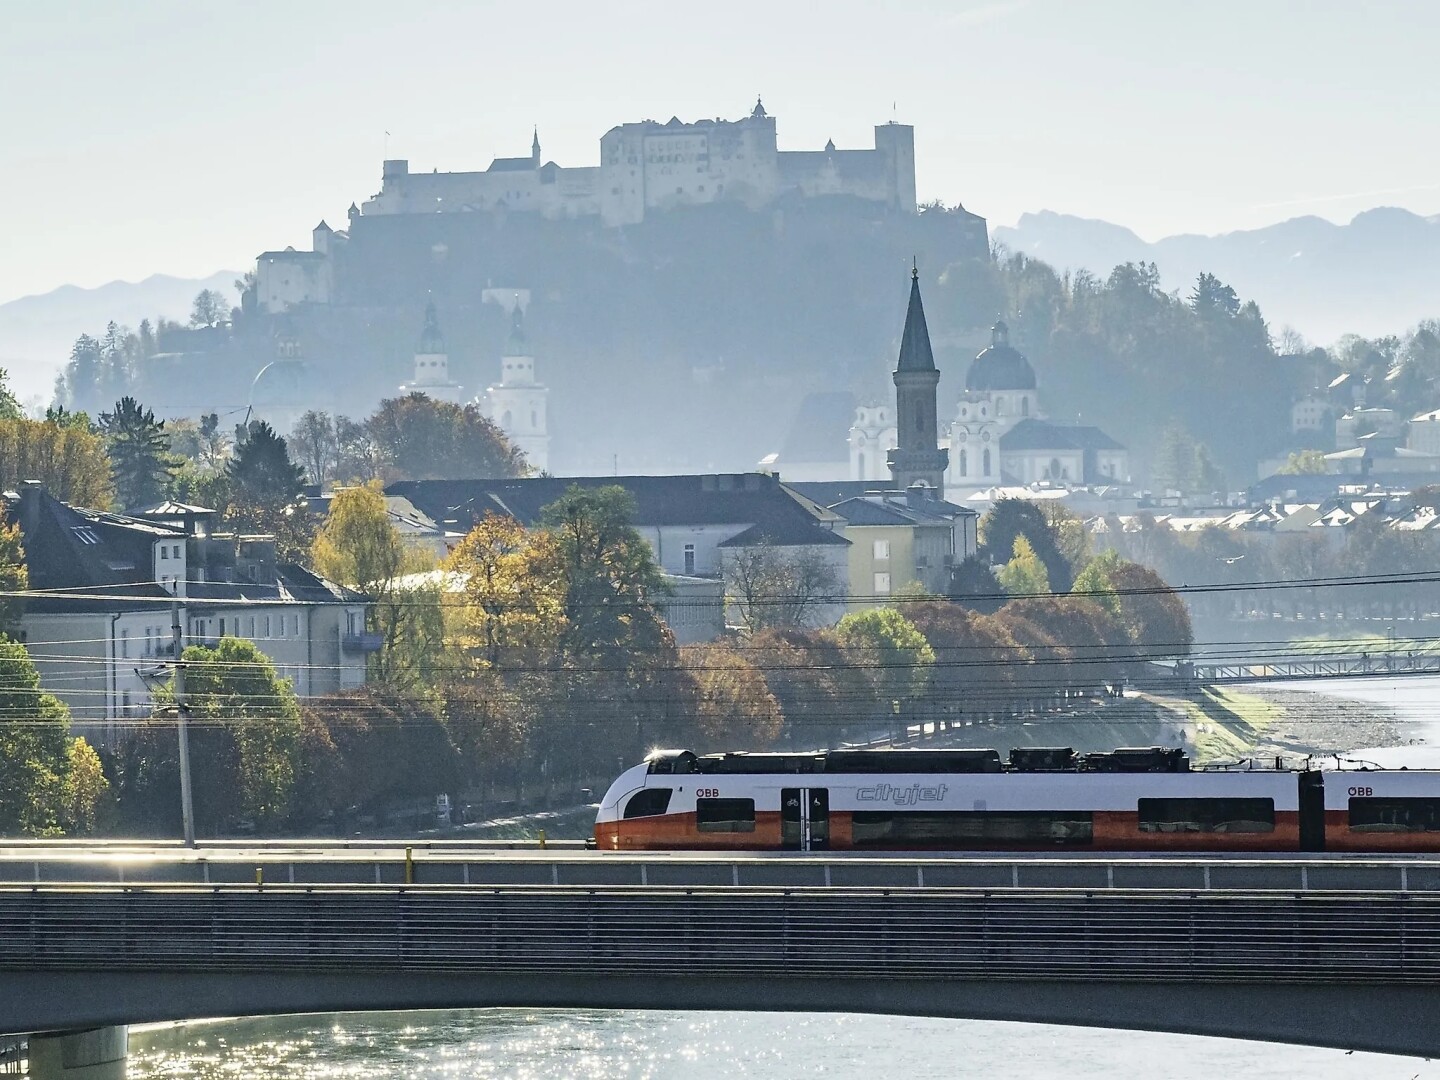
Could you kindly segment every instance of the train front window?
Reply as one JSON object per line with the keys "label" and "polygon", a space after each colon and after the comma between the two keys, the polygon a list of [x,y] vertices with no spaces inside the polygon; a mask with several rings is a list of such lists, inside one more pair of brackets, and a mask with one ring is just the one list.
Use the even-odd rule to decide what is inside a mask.
{"label": "train front window", "polygon": [[1358,832],[1440,832],[1440,798],[1385,798],[1361,797],[1349,799],[1349,828]]}
{"label": "train front window", "polygon": [[1139,831],[1151,833],[1267,833],[1275,830],[1274,800],[1267,798],[1143,798],[1138,801]]}
{"label": "train front window", "polygon": [[697,829],[701,832],[755,832],[754,799],[697,798]]}
{"label": "train front window", "polygon": [[668,788],[648,788],[638,792],[630,798],[625,807],[623,814],[624,819],[661,815],[665,814],[670,802],[672,791]]}

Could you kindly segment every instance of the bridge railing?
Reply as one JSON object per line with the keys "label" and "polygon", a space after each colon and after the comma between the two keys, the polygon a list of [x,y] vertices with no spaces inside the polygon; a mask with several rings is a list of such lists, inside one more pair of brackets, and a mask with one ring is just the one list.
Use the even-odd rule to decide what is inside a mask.
{"label": "bridge railing", "polygon": [[28,971],[255,972],[538,973],[641,976],[932,979],[1335,983],[1440,985],[1440,897],[1392,893],[1332,894],[1048,891],[687,889],[91,888],[0,888],[0,968]]}

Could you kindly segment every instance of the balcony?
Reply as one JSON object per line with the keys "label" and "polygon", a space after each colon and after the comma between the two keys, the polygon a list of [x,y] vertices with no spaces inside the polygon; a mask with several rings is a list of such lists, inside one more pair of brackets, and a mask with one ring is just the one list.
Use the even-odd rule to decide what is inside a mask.
{"label": "balcony", "polygon": [[344,652],[365,654],[379,651],[383,646],[384,641],[382,633],[377,632],[344,633],[341,638],[341,647]]}

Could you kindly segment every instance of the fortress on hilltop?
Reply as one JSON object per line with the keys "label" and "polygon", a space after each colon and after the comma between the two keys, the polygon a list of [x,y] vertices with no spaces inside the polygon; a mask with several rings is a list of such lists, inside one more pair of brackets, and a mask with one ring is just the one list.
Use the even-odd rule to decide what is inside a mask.
{"label": "fortress on hilltop", "polygon": [[495,159],[484,172],[410,172],[408,160],[384,161],[381,192],[363,204],[362,214],[427,213],[503,209],[535,212],[549,218],[598,217],[606,226],[638,225],[651,211],[732,200],[757,209],[792,191],[803,196],[850,195],[912,214],[916,207],[914,127],[893,123],[876,126],[874,149],[838,150],[832,141],[814,151],[779,151],[775,123],[758,99],[750,115],[739,120],[706,119],[687,124],[675,117],[664,123],[648,120],[615,126],[601,138],[599,166],[565,167],[543,160],[537,131],[528,156]]}

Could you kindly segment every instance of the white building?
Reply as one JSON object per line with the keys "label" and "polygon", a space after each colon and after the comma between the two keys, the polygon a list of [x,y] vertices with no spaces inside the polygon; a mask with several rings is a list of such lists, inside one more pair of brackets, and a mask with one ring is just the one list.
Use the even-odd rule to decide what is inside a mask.
{"label": "white building", "polygon": [[421,393],[433,398],[459,405],[464,403],[462,387],[451,379],[448,362],[448,353],[444,339],[439,329],[437,312],[432,299],[426,306],[424,328],[414,356],[414,372],[412,381],[399,387],[402,394]]}
{"label": "white building", "polygon": [[484,413],[501,428],[511,443],[523,452],[530,466],[540,473],[549,469],[548,405],[549,389],[536,379],[535,362],[525,334],[523,305],[516,301],[511,314],[511,327],[501,364],[501,382],[488,387],[479,402]]}

